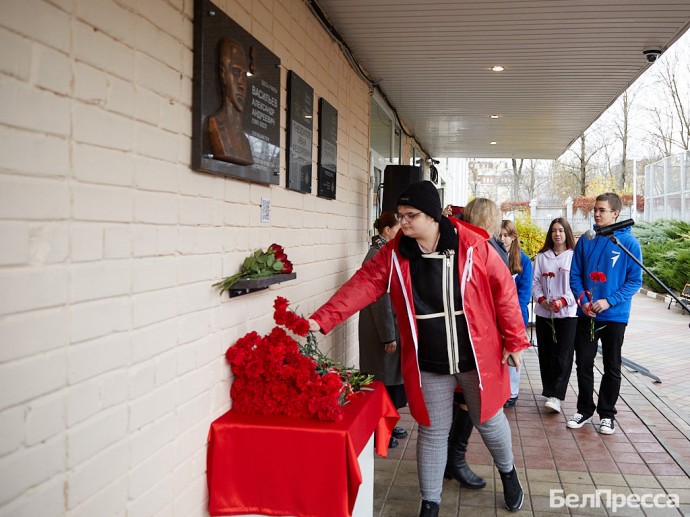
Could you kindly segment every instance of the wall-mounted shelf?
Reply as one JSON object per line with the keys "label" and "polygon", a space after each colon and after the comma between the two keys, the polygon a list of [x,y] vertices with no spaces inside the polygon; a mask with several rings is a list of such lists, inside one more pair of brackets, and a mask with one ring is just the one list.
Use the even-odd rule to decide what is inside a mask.
{"label": "wall-mounted shelf", "polygon": [[271,285],[291,280],[296,278],[296,274],[295,272],[287,274],[278,274],[266,277],[254,279],[243,279],[236,281],[228,291],[230,298],[246,294],[267,288]]}

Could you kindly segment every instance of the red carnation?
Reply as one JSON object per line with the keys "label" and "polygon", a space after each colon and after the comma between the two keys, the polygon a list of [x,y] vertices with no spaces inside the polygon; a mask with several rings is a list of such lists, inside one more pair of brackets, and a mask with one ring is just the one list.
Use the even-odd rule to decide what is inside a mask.
{"label": "red carnation", "polygon": [[605,282],[606,280],[606,275],[602,272],[595,271],[590,274],[591,281],[592,280],[595,282]]}
{"label": "red carnation", "polygon": [[296,334],[300,336],[305,336],[308,334],[310,326],[308,320],[303,318],[299,318],[295,323],[294,327],[291,330]]}

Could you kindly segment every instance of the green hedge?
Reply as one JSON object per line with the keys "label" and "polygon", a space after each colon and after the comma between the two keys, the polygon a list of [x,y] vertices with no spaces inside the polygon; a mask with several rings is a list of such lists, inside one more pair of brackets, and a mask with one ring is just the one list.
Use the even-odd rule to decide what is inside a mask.
{"label": "green hedge", "polygon": [[[641,223],[633,228],[633,233],[639,240],[642,248],[643,262],[647,268],[669,287],[677,291],[681,291],[686,283],[690,283],[690,223],[670,220],[659,220],[652,223]],[[644,272],[643,283],[655,292],[665,293],[664,289],[652,278]]]}

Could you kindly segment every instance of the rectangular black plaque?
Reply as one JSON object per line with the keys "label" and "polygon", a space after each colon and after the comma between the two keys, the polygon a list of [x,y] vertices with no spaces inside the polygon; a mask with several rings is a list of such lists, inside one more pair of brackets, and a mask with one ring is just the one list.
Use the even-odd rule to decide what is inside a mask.
{"label": "rectangular black plaque", "polygon": [[318,169],[317,177],[318,181],[317,196],[332,199],[336,199],[337,157],[337,149],[338,115],[337,110],[321,97],[319,100],[319,134],[318,157]]}
{"label": "rectangular black plaque", "polygon": [[220,174],[262,183],[278,184],[280,169],[280,59],[208,0],[195,0],[194,31],[194,69],[192,123],[192,169]]}
{"label": "rectangular black plaque", "polygon": [[311,193],[312,163],[313,126],[313,89],[294,72],[290,70],[288,80],[288,100],[287,127],[287,188],[306,193]]}

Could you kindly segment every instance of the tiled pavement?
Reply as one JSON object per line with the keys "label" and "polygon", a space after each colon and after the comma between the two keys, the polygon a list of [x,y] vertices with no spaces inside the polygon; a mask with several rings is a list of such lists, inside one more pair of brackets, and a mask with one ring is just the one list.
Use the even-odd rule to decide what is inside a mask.
{"label": "tiled pavement", "polygon": [[[578,431],[565,428],[566,418],[574,412],[577,386],[574,367],[563,413],[555,414],[544,411],[536,348],[526,350],[519,400],[515,408],[506,410],[513,432],[513,449],[519,474],[526,496],[521,516],[581,515],[643,516],[690,515],[690,338],[690,315],[640,293],[634,298],[632,318],[626,332],[623,356],[649,370],[663,380],[660,384],[639,373],[624,368],[615,435],[603,436],[597,432],[598,418]],[[401,425],[411,431],[409,438],[400,440],[399,448],[389,450],[388,459],[377,458],[375,465],[375,515],[382,517],[417,517],[419,510],[419,490],[416,467],[416,425],[405,407],[401,412]],[[478,517],[510,514],[504,507],[500,478],[477,432],[472,435],[467,457],[474,470],[488,480],[484,490],[466,490],[453,481],[444,481],[441,516],[467,516]],[[654,507],[654,496],[658,502],[668,502],[666,494],[676,494],[680,501],[680,508]],[[558,503],[558,496],[569,496],[571,503],[560,507],[551,504],[550,490],[558,490],[553,501]],[[595,503],[587,496],[599,490],[599,502]],[[618,505],[606,502],[607,489]],[[636,505],[635,495],[642,499],[644,505]],[[600,356],[596,366],[601,369]]]}

